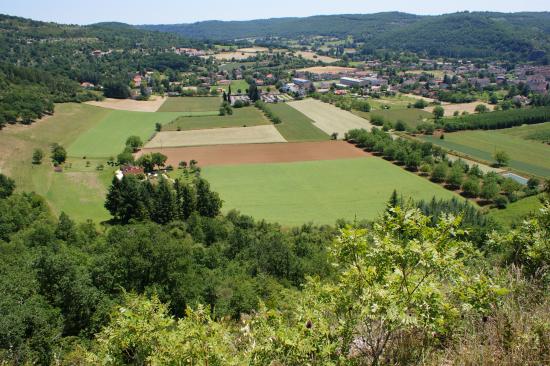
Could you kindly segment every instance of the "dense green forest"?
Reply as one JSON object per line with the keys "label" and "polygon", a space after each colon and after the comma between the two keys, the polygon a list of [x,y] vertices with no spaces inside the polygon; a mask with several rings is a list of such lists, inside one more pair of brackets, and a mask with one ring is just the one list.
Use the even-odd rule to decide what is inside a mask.
{"label": "dense green forest", "polygon": [[27,124],[47,114],[52,114],[54,110],[54,103],[69,102],[81,102],[96,99],[100,96],[89,91],[83,91],[77,82],[60,75],[56,75],[33,68],[19,67],[7,64],[0,64],[0,129],[7,123],[13,124],[19,122]]}
{"label": "dense green forest", "polygon": [[0,174],[0,329],[0,360],[9,364],[73,364],[146,365],[183,364],[210,365],[327,365],[436,364],[449,361],[458,364],[481,364],[489,359],[507,365],[544,364],[550,360],[550,322],[548,309],[550,204],[513,231],[501,231],[495,224],[479,216],[469,205],[456,201],[411,202],[394,192],[382,217],[373,223],[317,227],[312,225],[286,229],[233,212],[220,216],[220,199],[200,176],[174,184],[161,180],[153,185],[130,177],[113,183],[106,204],[115,216],[109,226],[100,229],[92,222],[77,224],[64,214],[54,218],[42,198],[32,193],[14,193],[14,182]]}
{"label": "dense green forest", "polygon": [[369,54],[379,50],[396,51],[409,51],[434,57],[495,58],[504,58],[511,61],[534,61],[548,63],[548,56],[550,49],[550,13],[512,13],[468,12],[436,16],[420,16],[394,12],[363,15],[341,15],[319,16],[304,18],[287,18],[233,22],[210,21],[191,24],[141,26],[142,28],[173,33],[196,39],[228,40],[257,37],[278,37],[293,38],[318,35],[341,37],[353,36],[356,42],[366,42],[362,52]]}
{"label": "dense green forest", "polygon": [[[57,75],[62,75],[81,82],[102,83],[117,77],[129,78],[128,73],[150,69],[163,71],[168,68],[178,71],[187,71],[196,63],[200,64],[200,59],[177,55],[172,52],[171,47],[201,46],[200,42],[189,41],[177,35],[141,30],[120,23],[104,23],[87,26],[65,25],[41,22],[15,17],[0,15],[0,62],[21,66],[31,67]],[[102,51],[103,54],[94,56],[92,52],[96,50]]]}

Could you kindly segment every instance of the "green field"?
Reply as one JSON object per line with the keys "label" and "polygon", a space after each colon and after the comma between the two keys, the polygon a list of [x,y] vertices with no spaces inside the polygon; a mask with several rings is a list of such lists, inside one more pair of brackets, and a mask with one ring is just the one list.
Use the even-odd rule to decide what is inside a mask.
{"label": "green field", "polygon": [[542,207],[542,205],[539,200],[539,196],[531,196],[513,203],[509,204],[506,209],[501,210],[497,209],[493,209],[489,212],[488,216],[494,219],[499,223],[505,226],[510,226],[517,223],[521,222],[522,218],[530,214],[534,213]]}
{"label": "green field", "polygon": [[221,97],[169,97],[163,104],[159,109],[158,112],[207,112],[218,111],[220,107],[221,103]]}
{"label": "green field", "polygon": [[271,122],[267,120],[261,111],[254,107],[245,107],[241,108],[234,108],[232,115],[219,116],[187,117],[180,117],[167,124],[163,127],[163,131],[178,130],[189,130],[202,129],[223,128],[232,127],[253,126],[270,124]]}
{"label": "green field", "polygon": [[[232,94],[237,94],[239,89],[241,90],[241,93],[246,93],[246,91],[249,87],[249,84],[243,79],[239,80],[232,80],[231,83]],[[226,91],[228,91],[229,87],[228,85],[219,85],[212,87],[212,89],[222,88]]]}
{"label": "green field", "polygon": [[297,110],[289,106],[285,103],[278,103],[276,104],[268,104],[267,107],[277,116],[282,120],[282,123],[275,125],[276,128],[287,141],[311,141],[328,140],[329,136],[314,125],[312,120]]}
{"label": "green field", "polygon": [[74,157],[80,157],[107,158],[119,154],[124,148],[126,139],[132,135],[139,136],[144,142],[151,138],[155,131],[155,123],[167,124],[177,118],[181,114],[174,112],[164,112],[150,113],[123,111],[117,111],[113,110],[88,130],[77,137],[75,141],[68,146],[68,155]]}
{"label": "green field", "polygon": [[[70,215],[74,220],[81,222],[87,219],[92,219],[97,223],[109,219],[110,215],[103,207],[107,187],[113,176],[113,169],[105,166],[105,170],[100,172],[95,169],[98,164],[105,164],[105,160],[68,159],[66,169],[61,173],[55,173],[49,161],[49,145],[55,141],[63,146],[67,146],[77,139],[79,135],[96,126],[113,111],[84,104],[58,104],[54,116],[29,126],[1,131],[0,136],[0,145],[7,149],[0,148],[0,165],[2,172],[7,174],[15,180],[19,191],[33,191],[45,197],[53,212],[57,215],[63,211]],[[46,155],[41,165],[31,165],[33,151],[36,147],[42,149]],[[91,161],[87,167],[87,161]]]}
{"label": "green field", "polygon": [[445,139],[443,140],[433,136],[423,136],[424,141],[425,140],[441,146],[449,150],[453,150],[472,157],[475,159],[482,160],[490,163],[494,163],[493,155],[496,150],[503,150],[507,152],[511,159],[509,167],[517,171],[545,178],[550,176],[550,146],[537,142],[514,136],[514,129],[502,129],[504,130],[476,131],[465,131],[445,134]]}
{"label": "green field", "polygon": [[369,113],[365,112],[357,111],[352,112],[357,115],[370,120],[374,116],[381,116],[386,120],[394,124],[399,120],[404,121],[409,128],[414,128],[423,123],[430,122],[433,116],[432,114],[420,109],[411,108],[409,109],[405,109],[373,110]]}
{"label": "green field", "polygon": [[545,123],[519,126],[503,130],[500,132],[507,135],[521,138],[531,140],[545,142],[543,141],[550,142],[550,121]]}
{"label": "green field", "polygon": [[386,161],[378,158],[359,158],[343,160],[272,164],[207,167],[203,167],[203,175],[220,194],[224,202],[224,210],[237,209],[256,218],[279,222],[284,225],[298,225],[308,222],[323,224],[334,224],[337,219],[344,218],[349,220],[374,219],[382,212],[394,188],[407,197],[418,199],[430,199],[435,195],[440,198],[458,197],[443,188]]}

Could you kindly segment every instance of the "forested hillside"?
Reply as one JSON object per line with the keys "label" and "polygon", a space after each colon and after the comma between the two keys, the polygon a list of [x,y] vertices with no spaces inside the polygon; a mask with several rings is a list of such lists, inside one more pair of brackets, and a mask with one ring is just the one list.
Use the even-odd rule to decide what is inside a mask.
{"label": "forested hillside", "polygon": [[550,13],[500,13],[470,12],[433,16],[420,16],[395,12],[364,15],[339,15],[273,19],[233,22],[210,21],[191,24],[142,26],[142,28],[174,33],[197,39],[210,39],[223,40],[252,37],[292,37],[317,35],[332,36],[353,35],[356,41],[366,41],[365,52],[382,49],[393,51],[409,51],[423,53],[429,56],[440,56],[478,58],[504,57],[514,60],[527,60],[548,62],[548,52],[550,48]]}
{"label": "forested hillside", "polygon": [[[15,17],[0,15],[0,61],[21,66],[35,67],[56,74],[61,74],[75,80],[97,83],[103,78],[115,77],[147,67],[163,69],[167,67],[184,70],[189,68],[191,61],[184,56],[179,56],[167,51],[172,47],[183,47],[195,44],[176,35],[140,30],[130,26],[118,23],[105,23],[88,26],[65,25],[41,22]],[[104,52],[99,56],[91,55],[95,49]]]}
{"label": "forested hillside", "polygon": [[328,35],[341,36],[353,35],[359,37],[368,36],[378,32],[384,32],[396,27],[402,27],[417,21],[421,17],[404,13],[392,12],[386,13],[359,15],[340,15],[316,16],[305,18],[279,18],[245,21],[207,21],[190,24],[158,25],[144,25],[139,27],[147,29],[180,34],[190,38],[197,39],[227,40],[240,38],[273,36],[292,38],[298,36]]}

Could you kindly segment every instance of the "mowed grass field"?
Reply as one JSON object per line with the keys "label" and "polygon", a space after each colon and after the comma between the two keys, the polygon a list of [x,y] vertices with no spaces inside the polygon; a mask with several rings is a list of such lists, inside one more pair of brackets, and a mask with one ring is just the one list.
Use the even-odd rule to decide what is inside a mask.
{"label": "mowed grass field", "polygon": [[117,111],[113,110],[88,129],[79,135],[67,148],[68,156],[82,158],[82,157],[105,158],[118,155],[124,148],[126,139],[132,135],[138,136],[145,142],[152,137],[155,132],[155,123],[167,124],[177,118],[180,114],[176,112],[165,112],[149,113],[122,111]]}
{"label": "mowed grass field", "polygon": [[275,125],[276,128],[287,141],[321,141],[331,139],[328,135],[314,125],[314,121],[309,118],[297,110],[289,106],[285,103],[278,103],[274,104],[269,104],[268,107],[272,112],[282,120],[282,123]]}
{"label": "mowed grass field", "polygon": [[511,226],[514,224],[520,223],[523,218],[528,215],[536,213],[542,206],[538,196],[531,196],[509,204],[506,209],[501,210],[497,209],[492,209],[488,214],[488,216],[496,220],[496,221],[504,226]]}
{"label": "mowed grass field", "polygon": [[525,139],[530,140],[545,142],[550,142],[550,121],[545,123],[519,126],[503,130],[500,132],[507,135]]}
{"label": "mowed grass field", "polygon": [[220,97],[169,97],[164,103],[158,110],[158,112],[207,112],[218,111],[220,107],[222,100]]}
{"label": "mowed grass field", "polygon": [[380,116],[394,125],[399,119],[406,123],[408,127],[414,128],[423,123],[431,122],[433,115],[423,110],[412,108],[405,109],[373,110],[370,112],[353,111],[353,113],[369,120],[374,116]]}
{"label": "mowed grass field", "polygon": [[427,136],[421,137],[425,140],[441,146],[447,149],[456,151],[474,158],[486,161],[491,163],[495,163],[493,156],[495,151],[503,150],[507,152],[511,159],[509,167],[515,170],[544,178],[550,177],[550,146],[542,143],[511,135],[507,128],[502,130],[478,131],[465,131],[445,134],[445,139],[443,140],[433,136]]}
{"label": "mowed grass field", "polygon": [[434,196],[446,199],[456,197],[453,193],[382,159],[370,157],[352,159],[290,163],[259,164],[228,166],[209,166],[203,168],[202,174],[211,184],[213,189],[219,193],[224,201],[224,210],[236,209],[255,218],[278,222],[288,226],[312,222],[320,224],[334,224],[337,219],[344,218],[349,220],[374,219],[382,212],[394,188],[406,197],[417,199],[430,199]]}
{"label": "mowed grass field", "polygon": [[[12,126],[0,132],[0,167],[3,173],[7,174],[15,180],[18,191],[35,192],[46,198],[47,202],[54,213],[58,215],[63,211],[69,214],[71,218],[79,222],[91,219],[97,223],[109,219],[110,215],[103,206],[108,185],[113,177],[113,169],[106,166],[103,171],[96,171],[97,164],[105,164],[105,160],[68,159],[67,168],[61,173],[55,173],[49,159],[49,145],[56,142],[66,147],[76,140],[80,134],[84,133],[98,124],[112,112],[110,110],[91,106],[84,104],[58,104],[54,116],[37,122],[29,126]],[[41,165],[32,165],[32,153],[35,148],[41,148],[46,155]]]}
{"label": "mowed grass field", "polygon": [[263,114],[261,111],[254,107],[244,107],[242,108],[234,108],[232,115],[219,116],[219,115],[212,116],[190,117],[183,116],[178,118],[163,126],[163,131],[177,131],[178,129],[181,131],[201,129],[208,129],[221,128],[251,126],[265,125],[271,123]]}

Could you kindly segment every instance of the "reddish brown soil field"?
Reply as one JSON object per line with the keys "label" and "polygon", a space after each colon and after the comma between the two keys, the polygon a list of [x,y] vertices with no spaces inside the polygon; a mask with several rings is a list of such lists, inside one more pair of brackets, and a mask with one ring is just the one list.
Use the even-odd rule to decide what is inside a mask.
{"label": "reddish brown soil field", "polygon": [[223,145],[208,146],[144,149],[137,153],[137,157],[143,154],[153,152],[160,152],[168,157],[167,164],[177,167],[180,161],[197,160],[200,166],[252,164],[328,160],[335,160],[369,156],[365,152],[344,141],[323,141],[321,142],[287,143],[253,144]]}

